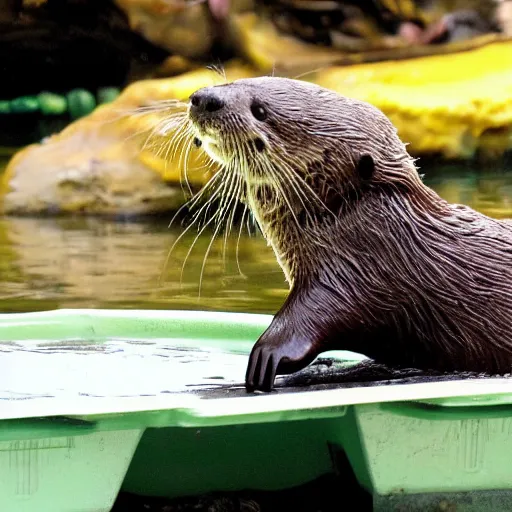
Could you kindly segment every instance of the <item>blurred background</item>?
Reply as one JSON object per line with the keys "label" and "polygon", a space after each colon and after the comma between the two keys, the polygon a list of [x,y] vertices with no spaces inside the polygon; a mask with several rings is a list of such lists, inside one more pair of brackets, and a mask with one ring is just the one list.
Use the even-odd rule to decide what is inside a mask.
{"label": "blurred background", "polygon": [[[246,77],[270,74],[308,80],[378,106],[390,117],[417,162],[426,183],[451,202],[464,203],[494,218],[512,217],[512,0],[477,0],[0,0],[0,301],[0,312],[16,312],[75,307],[207,309],[274,313],[287,295],[287,286],[273,254],[251,222],[239,222],[228,237],[212,238],[213,230],[187,232],[169,252],[184,228],[179,221],[168,227],[173,214],[188,199],[182,187],[183,167],[180,158],[167,149],[175,134],[169,131],[146,143],[167,112],[149,109],[147,115],[134,115],[142,107],[173,99],[185,100],[198,87]],[[189,181],[196,190],[209,179],[200,152],[191,151],[188,167]]]}

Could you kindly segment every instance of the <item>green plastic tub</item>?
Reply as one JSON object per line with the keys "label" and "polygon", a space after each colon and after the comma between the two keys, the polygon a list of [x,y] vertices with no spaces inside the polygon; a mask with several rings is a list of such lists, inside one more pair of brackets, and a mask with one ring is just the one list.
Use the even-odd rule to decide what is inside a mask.
{"label": "green plastic tub", "polygon": [[[272,319],[266,315],[194,312],[61,310],[52,312],[0,315],[0,512],[108,512],[120,490],[148,496],[176,497],[208,492],[253,489],[272,490],[296,486],[335,471],[333,448],[345,453],[360,484],[374,495],[374,510],[393,510],[397,502],[430,496],[465,496],[455,510],[512,510],[512,500],[505,502],[512,484],[512,379],[480,379],[442,382],[373,384],[355,387],[336,386],[281,388],[270,394],[246,394],[243,385],[248,352]],[[466,493],[498,490],[502,499],[490,508],[478,508],[476,498],[468,501]],[[362,358],[356,354],[334,352],[323,355],[356,362]],[[409,506],[400,510],[431,510]]]}

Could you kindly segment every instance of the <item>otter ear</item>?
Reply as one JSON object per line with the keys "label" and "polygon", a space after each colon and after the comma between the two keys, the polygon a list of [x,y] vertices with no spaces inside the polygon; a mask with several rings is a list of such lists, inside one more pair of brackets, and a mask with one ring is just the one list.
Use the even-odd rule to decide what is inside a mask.
{"label": "otter ear", "polygon": [[361,155],[356,165],[356,171],[363,180],[367,180],[371,179],[375,170],[375,163],[373,157],[369,154],[366,153]]}

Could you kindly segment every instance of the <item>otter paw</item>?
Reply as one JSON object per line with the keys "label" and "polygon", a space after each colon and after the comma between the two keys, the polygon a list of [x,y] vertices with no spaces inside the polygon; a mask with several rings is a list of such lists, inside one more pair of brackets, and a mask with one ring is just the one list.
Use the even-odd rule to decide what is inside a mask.
{"label": "otter paw", "polygon": [[293,341],[289,343],[282,343],[278,345],[269,343],[259,342],[254,346],[250,356],[246,374],[246,391],[251,392],[257,390],[268,392],[272,391],[278,370],[280,374],[290,373],[298,370],[306,366],[315,358],[311,345],[307,343],[295,343]]}
{"label": "otter paw", "polygon": [[246,375],[246,388],[248,392],[258,390],[270,392],[273,388],[279,362],[277,354],[274,354],[275,349],[270,347],[261,346],[254,348],[250,356],[249,362]]}

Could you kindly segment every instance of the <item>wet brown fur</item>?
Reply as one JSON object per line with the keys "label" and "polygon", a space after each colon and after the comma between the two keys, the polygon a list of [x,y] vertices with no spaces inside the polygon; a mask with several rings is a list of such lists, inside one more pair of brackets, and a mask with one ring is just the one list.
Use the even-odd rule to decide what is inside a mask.
{"label": "wet brown fur", "polygon": [[[208,135],[217,144],[213,156],[244,178],[240,197],[250,205],[265,237],[272,245],[291,286],[287,300],[253,348],[247,370],[246,389],[272,390],[276,374],[289,374],[307,366],[321,352],[337,349],[351,350],[393,367],[412,367],[426,370],[507,373],[512,370],[512,223],[492,219],[465,206],[449,204],[424,185],[411,158],[390,120],[380,111],[367,103],[350,99],[312,84],[288,79],[267,77],[241,80],[228,84],[199,90],[195,95],[202,100],[214,97],[223,105],[213,113],[192,106],[190,116],[200,139]],[[255,105],[264,108],[265,120],[257,120],[250,110]]]}

